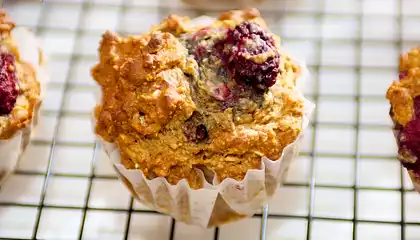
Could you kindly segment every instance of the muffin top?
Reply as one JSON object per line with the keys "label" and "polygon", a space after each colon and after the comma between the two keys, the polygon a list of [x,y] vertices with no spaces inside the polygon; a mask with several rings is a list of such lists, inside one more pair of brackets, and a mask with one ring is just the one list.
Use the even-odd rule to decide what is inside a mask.
{"label": "muffin top", "polygon": [[278,160],[284,148],[295,140],[302,130],[304,99],[296,86],[296,80],[301,74],[301,68],[281,50],[277,43],[279,39],[268,30],[258,11],[254,9],[225,12],[210,24],[198,25],[186,17],[170,16],[160,24],[144,35],[121,37],[108,31],[103,34],[99,49],[99,63],[92,68],[92,76],[102,88],[102,102],[95,108],[96,133],[108,142],[115,142],[120,150],[122,163],[129,169],[141,169],[147,178],[164,177],[172,184],[186,178],[192,188],[200,188],[203,182],[196,170],[202,170],[210,183],[215,172],[217,182],[229,177],[240,181],[249,169],[260,169],[262,156]]}
{"label": "muffin top", "polygon": [[14,22],[8,18],[5,11],[1,8],[0,13],[0,139],[7,139],[13,136],[17,130],[27,127],[31,122],[35,109],[39,106],[40,85],[36,78],[36,73],[32,65],[22,60],[20,56],[18,46],[11,33],[15,26]]}

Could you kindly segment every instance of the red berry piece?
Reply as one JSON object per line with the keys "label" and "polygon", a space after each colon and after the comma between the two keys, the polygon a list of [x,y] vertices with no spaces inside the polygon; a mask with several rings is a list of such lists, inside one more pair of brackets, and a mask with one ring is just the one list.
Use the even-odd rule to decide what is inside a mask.
{"label": "red berry piece", "polygon": [[[244,22],[232,30],[229,30],[225,39],[216,44],[216,48],[219,52],[223,61],[232,77],[239,83],[243,83],[251,85],[257,89],[264,90],[275,84],[279,71],[279,59],[280,57],[275,47],[274,40],[260,26],[255,23],[249,22]],[[252,59],[258,55],[263,58],[258,60]]]}
{"label": "red berry piece", "polygon": [[408,152],[416,158],[416,162],[408,162],[403,159],[402,163],[406,168],[410,170],[414,170],[418,175],[420,174],[419,169],[420,161],[420,120],[415,120],[408,122],[400,133],[399,138],[399,152]]}
{"label": "red berry piece", "polygon": [[196,60],[197,61],[201,61],[203,59],[207,52],[207,49],[203,46],[197,46],[195,50],[195,52],[194,56]]}
{"label": "red berry piece", "polygon": [[416,174],[420,175],[420,96],[414,97],[414,107],[415,115],[412,120],[405,125],[401,130],[399,136],[398,142],[400,151],[408,151],[412,155],[418,159],[415,163],[409,162],[401,162],[407,169],[414,170]]}
{"label": "red berry piece", "polygon": [[409,122],[408,122],[402,131],[399,138],[401,146],[409,150],[412,154],[416,156],[420,156],[420,120],[416,119]]}
{"label": "red berry piece", "polygon": [[401,80],[407,77],[408,76],[408,72],[406,71],[400,71],[399,74],[399,80]]}
{"label": "red berry piece", "polygon": [[208,134],[206,126],[202,123],[203,119],[199,113],[195,112],[186,122],[184,122],[182,129],[187,141],[192,142],[199,143],[204,141],[208,138]]}
{"label": "red berry piece", "polygon": [[418,96],[413,99],[414,109],[415,114],[414,118],[417,119],[419,119],[420,121],[420,96]]}
{"label": "red berry piece", "polygon": [[221,101],[225,101],[226,100],[230,97],[231,93],[230,89],[228,88],[227,84],[223,83],[222,83],[215,89],[213,94],[214,98],[215,98]]}
{"label": "red berry piece", "polygon": [[17,88],[17,79],[15,71],[15,59],[13,55],[9,53],[1,53],[0,56],[0,115],[5,115],[10,113],[13,109],[17,99],[19,92]]}

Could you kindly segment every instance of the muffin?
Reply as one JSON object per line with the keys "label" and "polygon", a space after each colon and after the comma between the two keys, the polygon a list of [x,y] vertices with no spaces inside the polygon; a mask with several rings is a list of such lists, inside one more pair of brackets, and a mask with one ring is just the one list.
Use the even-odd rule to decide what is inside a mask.
{"label": "muffin", "polygon": [[123,181],[140,201],[158,211],[169,214],[178,220],[209,227],[251,215],[257,211],[275,191],[290,161],[297,152],[298,140],[308,123],[307,118],[313,105],[302,96],[296,85],[298,80],[306,71],[305,67],[291,58],[278,46],[279,38],[270,32],[256,8],[222,13],[218,19],[203,17],[192,20],[188,18],[172,15],[143,35],[122,37],[108,31],[103,34],[99,49],[99,63],[92,68],[91,74],[102,90],[101,100],[95,109],[95,131]]}
{"label": "muffin", "polygon": [[394,81],[387,90],[386,96],[391,105],[390,111],[390,115],[394,123],[393,128],[394,135],[397,141],[398,147],[398,157],[401,163],[407,170],[412,180],[415,189],[420,192],[420,48],[412,48],[409,52],[401,54],[399,65],[399,81]]}
{"label": "muffin", "polygon": [[16,167],[18,160],[28,144],[30,139],[32,128],[37,122],[38,112],[41,102],[41,79],[45,79],[45,73],[41,68],[44,58],[33,34],[27,30],[22,28],[15,28],[14,22],[9,18],[3,8],[0,12],[0,118],[0,150],[1,154],[0,165],[0,183],[4,180],[9,173]]}

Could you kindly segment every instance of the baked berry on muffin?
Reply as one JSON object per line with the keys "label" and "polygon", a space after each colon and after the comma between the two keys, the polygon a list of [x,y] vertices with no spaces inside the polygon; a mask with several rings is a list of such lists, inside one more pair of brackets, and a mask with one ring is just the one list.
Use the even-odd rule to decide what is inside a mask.
{"label": "baked berry on muffin", "polygon": [[420,191],[418,184],[420,184],[420,48],[414,48],[409,51],[410,52],[404,53],[400,56],[399,71],[399,81],[394,81],[388,89],[386,95],[391,104],[390,115],[394,123],[393,129],[398,145],[398,157],[402,164],[407,170],[412,179],[415,186]]}
{"label": "baked berry on muffin", "polygon": [[40,65],[42,65],[43,57],[42,53],[39,48],[32,33],[24,29],[15,29],[15,24],[7,15],[5,10],[1,9],[0,12],[0,148],[1,152],[0,165],[0,182],[14,169],[20,156],[27,145],[28,145],[31,132],[31,128],[37,120],[37,112],[41,103]]}
{"label": "baked berry on muffin", "polygon": [[215,173],[216,183],[228,178],[241,181],[249,170],[261,168],[262,158],[279,159],[285,147],[295,141],[302,131],[304,112],[304,98],[296,86],[296,81],[302,72],[302,68],[279,47],[279,38],[270,32],[256,8],[240,11],[228,11],[208,25],[196,26],[188,17],[171,16],[147,33],[142,35],[123,37],[109,31],[104,33],[99,49],[99,62],[91,71],[93,78],[102,88],[102,99],[95,111],[96,124],[95,131],[106,142],[115,143],[120,151],[121,163],[128,169],[138,169],[149,179],[164,177],[172,185],[186,178],[191,188],[200,189],[204,183],[197,169],[202,170],[211,184]]}

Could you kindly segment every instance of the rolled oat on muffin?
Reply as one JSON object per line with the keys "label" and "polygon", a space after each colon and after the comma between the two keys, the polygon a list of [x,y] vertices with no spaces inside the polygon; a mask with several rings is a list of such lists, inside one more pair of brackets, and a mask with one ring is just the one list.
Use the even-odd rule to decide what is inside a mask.
{"label": "rolled oat on muffin", "polygon": [[415,189],[420,192],[420,48],[412,48],[409,52],[401,54],[399,66],[399,81],[394,81],[387,90],[386,96],[389,100],[391,105],[390,114],[394,124],[393,126],[393,130],[398,146],[398,157],[402,164],[407,170],[413,182]]}
{"label": "rolled oat on muffin", "polygon": [[41,69],[41,65],[44,65],[44,57],[33,34],[24,28],[16,28],[15,24],[7,15],[5,10],[1,8],[0,13],[0,150],[1,154],[0,163],[0,183],[5,179],[7,175],[13,171],[17,164],[19,159],[29,142],[33,125],[37,123],[38,112],[41,102],[42,97],[41,92],[41,79],[45,78],[45,72]]}
{"label": "rolled oat on muffin", "polygon": [[306,70],[282,50],[278,44],[279,37],[270,32],[256,9],[224,12],[218,19],[203,18],[191,20],[187,17],[171,16],[147,33],[142,35],[123,37],[109,31],[104,33],[99,49],[99,62],[91,71],[93,78],[102,88],[102,98],[95,110],[95,130],[122,179],[136,198],[158,211],[166,213],[181,221],[204,226],[213,226],[251,215],[274,193],[290,161],[297,152],[297,141],[307,124],[312,104],[305,99],[296,86],[297,80]]}

